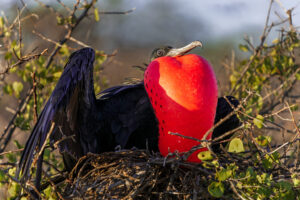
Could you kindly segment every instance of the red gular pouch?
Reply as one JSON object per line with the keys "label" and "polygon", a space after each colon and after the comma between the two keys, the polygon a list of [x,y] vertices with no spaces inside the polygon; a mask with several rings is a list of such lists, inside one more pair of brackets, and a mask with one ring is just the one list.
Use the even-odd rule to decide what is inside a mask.
{"label": "red gular pouch", "polygon": [[[199,140],[210,140],[213,133],[209,133],[206,138],[203,138],[206,132],[213,126],[215,116],[218,97],[217,82],[212,68],[209,63],[199,55],[191,54],[186,55],[173,57],[160,57],[152,61],[145,72],[144,79],[145,88],[149,97],[157,119],[159,123],[159,149],[161,154],[165,156],[176,151],[180,153],[188,152],[191,148],[201,143],[197,141],[168,133],[177,133],[181,135],[195,138]],[[197,155],[202,151],[207,151],[207,148],[202,148],[192,153],[188,158],[188,162],[201,162]]]}

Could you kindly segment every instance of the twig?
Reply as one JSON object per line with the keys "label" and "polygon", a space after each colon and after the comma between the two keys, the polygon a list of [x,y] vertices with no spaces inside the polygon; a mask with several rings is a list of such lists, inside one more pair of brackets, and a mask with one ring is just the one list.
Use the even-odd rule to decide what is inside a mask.
{"label": "twig", "polygon": [[7,66],[3,72],[0,72],[0,76],[1,75],[8,73],[9,70],[24,63],[29,61],[33,59],[37,59],[38,58],[46,53],[48,49],[46,49],[41,52],[42,53],[35,54],[24,56],[20,58],[19,59],[16,63],[10,66]]}
{"label": "twig", "polygon": [[45,141],[39,150],[39,151],[36,157],[33,162],[33,164],[34,166],[37,160],[42,154],[44,151],[45,147],[47,143],[47,141],[52,133],[54,129],[55,125],[54,121],[53,123],[52,121],[51,126],[47,134]]}
{"label": "twig", "polygon": [[0,149],[0,153],[4,151],[16,127],[16,126],[14,123],[18,115],[24,112],[27,104],[29,101],[33,93],[32,87],[28,92],[26,96],[21,102],[18,107],[16,112],[4,130],[0,138],[0,145],[1,143]]}
{"label": "twig", "polygon": [[0,153],[0,156],[2,156],[6,154],[14,153],[23,151],[24,148],[21,149],[13,150]]}
{"label": "twig", "polygon": [[61,0],[57,0],[58,3],[63,7],[64,7],[64,9],[70,13],[72,13],[72,10],[64,4]]}
{"label": "twig", "polygon": [[[31,182],[27,181],[26,184],[27,185],[28,185],[33,189],[35,194],[37,194],[39,198],[44,200],[45,199],[46,200],[41,194],[38,190]],[[37,198],[36,196],[35,198]]]}
{"label": "twig", "polygon": [[266,38],[271,29],[272,29],[273,25],[273,24],[268,28],[268,24],[271,10],[272,6],[274,0],[271,0],[269,6],[267,16],[265,23],[265,26],[261,37],[261,41],[259,46],[256,49],[255,53],[251,58],[245,67],[241,74],[239,79],[238,79],[233,87],[229,93],[231,95],[233,94],[242,80],[244,76],[248,70],[255,59],[258,54],[259,56],[259,54],[262,49]]}
{"label": "twig", "polygon": [[20,16],[20,12],[18,8],[18,20],[19,28],[18,26],[19,30],[19,52],[21,58],[22,56],[22,32],[21,25]]}
{"label": "twig", "polygon": [[86,44],[81,41],[78,40],[73,37],[68,38],[71,40],[69,41],[72,41],[76,43],[81,46],[86,47],[90,47],[90,46]]}
{"label": "twig", "polygon": [[[49,68],[54,58],[54,57],[60,49],[62,45],[66,43],[70,38],[72,34],[75,29],[84,18],[86,17],[89,10],[95,3],[95,1],[94,0],[88,5],[87,5],[82,13],[76,20],[75,24],[74,24],[68,28],[68,30],[63,39],[59,42],[60,46],[56,46],[49,56],[47,61],[45,65],[45,68]],[[74,8],[71,14],[71,16],[74,16],[74,14],[77,9],[77,7],[79,3],[79,1],[77,1],[77,2],[74,6]]]}
{"label": "twig", "polygon": [[36,75],[35,77],[36,73],[34,71],[32,74],[32,78],[33,84],[32,82],[33,93],[33,97],[34,103],[33,107],[34,115],[34,123],[36,123],[38,118],[37,105],[37,96],[36,85],[37,87],[36,79]]}
{"label": "twig", "polygon": [[238,193],[232,181],[229,181],[232,191],[242,200],[247,200],[245,198]]}
{"label": "twig", "polygon": [[32,30],[32,33],[36,34],[38,36],[44,40],[51,43],[55,44],[57,46],[61,46],[59,47],[63,46],[59,43],[51,39],[46,37],[42,34],[34,30]]}
{"label": "twig", "polygon": [[[207,131],[206,132],[203,137],[204,140],[206,140],[208,136],[211,132],[213,132],[214,129],[219,126],[224,122],[227,120],[236,113],[242,108],[242,103],[239,104],[236,108],[229,102],[227,98],[225,98],[226,100],[232,108],[234,110],[225,117],[220,120],[212,127]],[[246,97],[245,100],[247,99]]]}

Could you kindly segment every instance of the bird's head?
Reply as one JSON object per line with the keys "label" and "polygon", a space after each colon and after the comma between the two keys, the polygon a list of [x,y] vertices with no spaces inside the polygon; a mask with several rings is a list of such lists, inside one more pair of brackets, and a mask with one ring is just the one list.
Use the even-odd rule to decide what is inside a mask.
{"label": "bird's head", "polygon": [[150,58],[150,62],[151,62],[155,59],[160,57],[169,56],[173,57],[177,56],[181,56],[189,52],[195,48],[198,47],[202,47],[202,43],[199,41],[195,41],[183,47],[179,48],[174,48],[170,46],[164,46],[154,49],[151,54]]}

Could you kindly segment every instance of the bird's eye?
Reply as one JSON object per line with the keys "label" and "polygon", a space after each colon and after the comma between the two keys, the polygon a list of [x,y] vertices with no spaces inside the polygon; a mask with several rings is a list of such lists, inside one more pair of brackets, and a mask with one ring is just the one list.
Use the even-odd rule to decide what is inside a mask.
{"label": "bird's eye", "polygon": [[161,57],[164,56],[165,52],[164,50],[160,49],[158,51],[157,49],[156,55],[157,57]]}

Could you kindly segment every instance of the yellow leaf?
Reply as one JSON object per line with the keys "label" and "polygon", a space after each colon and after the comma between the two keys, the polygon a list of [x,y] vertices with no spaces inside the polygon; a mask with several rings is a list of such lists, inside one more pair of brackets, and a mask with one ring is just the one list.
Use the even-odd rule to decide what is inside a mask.
{"label": "yellow leaf", "polygon": [[53,76],[58,79],[61,75],[63,73],[60,71],[53,73]]}
{"label": "yellow leaf", "polygon": [[197,158],[198,156],[198,159],[203,161],[206,160],[212,160],[213,158],[210,152],[208,151],[203,151],[199,153],[198,152]]}
{"label": "yellow leaf", "polygon": [[233,138],[235,139],[232,139],[229,145],[229,147],[228,151],[232,153],[238,153],[243,152],[245,151],[242,140],[238,138]]}
{"label": "yellow leaf", "polygon": [[97,21],[97,23],[100,19],[99,15],[98,8],[95,8],[94,11],[95,21]]}

